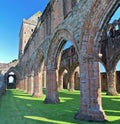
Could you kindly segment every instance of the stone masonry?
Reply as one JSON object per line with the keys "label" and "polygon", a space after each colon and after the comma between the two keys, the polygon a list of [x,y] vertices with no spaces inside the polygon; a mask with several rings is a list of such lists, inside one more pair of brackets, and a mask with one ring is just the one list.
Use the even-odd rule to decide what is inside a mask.
{"label": "stone masonry", "polygon": [[4,94],[6,89],[6,82],[7,84],[6,79],[6,73],[10,70],[12,69],[10,68],[14,68],[17,64],[17,61],[13,61],[15,62],[5,63],[0,63],[0,96]]}
{"label": "stone masonry", "polygon": [[[105,28],[108,24],[108,22],[113,14],[120,4],[120,0],[50,0],[50,1],[42,15],[38,16],[36,25],[31,34],[27,38],[27,32],[22,31],[23,27],[27,30],[25,25],[21,25],[20,38],[19,61],[16,67],[16,76],[18,80],[17,87],[18,88],[34,95],[32,96],[38,97],[42,96],[42,86],[43,82],[46,82],[45,86],[46,88],[46,97],[44,101],[46,103],[53,104],[61,102],[58,95],[58,89],[62,88],[62,84],[58,83],[63,79],[59,77],[61,57],[62,55],[62,50],[64,46],[67,41],[71,41],[75,49],[78,59],[77,65],[79,66],[80,90],[81,91],[80,98],[80,107],[78,111],[75,115],[75,118],[79,120],[90,121],[98,121],[103,122],[108,120],[102,107],[101,94],[101,84],[99,66],[99,62],[102,62],[101,55],[101,46],[100,42],[102,38]],[[110,82],[109,86],[109,90],[113,84],[114,88],[108,91],[113,93],[111,94],[116,93],[115,84],[115,77],[113,68],[110,69],[107,74]],[[73,90],[73,73],[71,70],[71,90]],[[117,56],[112,56],[112,59],[119,56],[115,55]],[[21,35],[21,30],[24,35]],[[67,71],[60,72],[62,73]],[[112,74],[112,78],[110,78]],[[117,61],[114,62],[117,63]]]}

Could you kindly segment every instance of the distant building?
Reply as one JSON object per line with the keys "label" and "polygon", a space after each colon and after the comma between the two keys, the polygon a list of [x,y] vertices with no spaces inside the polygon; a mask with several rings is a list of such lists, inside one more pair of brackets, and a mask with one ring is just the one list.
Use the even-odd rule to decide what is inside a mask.
{"label": "distant building", "polygon": [[41,12],[38,12],[32,16],[28,19],[23,19],[20,31],[19,36],[20,41],[19,44],[19,59],[24,52],[24,49],[28,41],[35,29],[37,25],[39,19],[42,14]]}

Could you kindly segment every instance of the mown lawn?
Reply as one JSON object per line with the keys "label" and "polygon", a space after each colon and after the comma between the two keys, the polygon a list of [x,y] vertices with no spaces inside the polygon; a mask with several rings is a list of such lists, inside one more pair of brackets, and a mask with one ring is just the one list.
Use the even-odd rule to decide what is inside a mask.
{"label": "mown lawn", "polygon": [[[30,96],[32,95],[27,94],[22,91],[18,90],[7,90],[7,91],[6,95],[1,98],[3,99],[0,99],[0,124],[91,124],[89,123],[93,124],[93,123],[94,122],[83,122],[75,120],[74,121],[74,116],[77,111],[78,111],[79,107],[79,91],[72,92],[66,91],[68,90],[60,91],[59,94],[61,102],[58,104],[50,105],[52,104],[44,104],[43,101],[45,99],[45,95],[41,98],[34,98]],[[103,107],[108,117],[109,121],[104,124],[120,124],[120,96],[106,96],[105,93],[102,93]],[[96,123],[94,123],[95,124],[99,124],[98,122]]]}

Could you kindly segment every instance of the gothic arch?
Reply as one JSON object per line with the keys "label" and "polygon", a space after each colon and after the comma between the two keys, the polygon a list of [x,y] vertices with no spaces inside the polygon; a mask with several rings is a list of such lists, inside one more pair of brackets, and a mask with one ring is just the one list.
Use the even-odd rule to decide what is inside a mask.
{"label": "gothic arch", "polygon": [[15,81],[13,85],[14,85],[14,88],[16,88],[16,86],[19,82],[20,78],[20,74],[16,69],[15,67],[11,67],[5,74],[4,79],[6,84],[8,84],[8,78],[11,72],[15,73],[14,74],[13,77]]}
{"label": "gothic arch", "polygon": [[[84,32],[83,35],[83,40],[86,36],[86,38],[85,42],[83,41],[86,46],[86,52],[90,55],[95,55],[95,57],[97,57],[99,52],[99,42],[101,38],[101,35],[105,27],[116,10],[119,6],[120,5],[120,1],[116,0],[112,1],[108,0],[109,1],[104,1],[96,0],[93,4],[93,6],[91,8],[90,13],[89,13],[87,18],[84,24],[83,31]],[[98,7],[99,5],[100,7],[100,8]],[[95,13],[93,12],[96,11]],[[85,26],[86,25],[88,26]]]}
{"label": "gothic arch", "polygon": [[58,69],[57,71],[60,62],[61,56],[61,51],[63,48],[67,40],[72,42],[76,49],[75,42],[74,38],[72,34],[73,33],[71,33],[65,29],[61,29],[61,30],[56,31],[56,33],[54,33],[54,35],[50,42],[50,44],[47,56],[47,67],[46,65],[47,76],[46,89],[47,89],[46,93],[46,97],[45,102],[48,103],[58,103],[59,101],[57,89],[58,79]]}
{"label": "gothic arch", "polygon": [[60,68],[58,76],[59,76],[58,87],[59,90],[62,90],[64,87],[64,76],[67,71],[68,76],[70,71],[69,68],[63,66],[63,67]]}
{"label": "gothic arch", "polygon": [[[12,67],[6,72],[5,77],[7,77],[11,71],[12,72],[16,75],[17,80],[21,79],[20,78],[20,74],[16,69],[15,67]],[[18,83],[18,82],[17,81],[17,83]]]}
{"label": "gothic arch", "polygon": [[[47,59],[47,67],[50,68],[48,67],[57,68],[57,66],[58,62],[57,62],[59,54],[60,54],[61,50],[66,42],[67,41],[71,41],[72,42],[74,47],[75,47],[76,52],[78,53],[77,46],[76,48],[75,40],[72,33],[71,33],[65,29],[58,29],[60,30],[56,31],[57,32],[53,34],[55,35],[51,38],[50,45],[48,50]],[[52,63],[49,62],[52,61]]]}

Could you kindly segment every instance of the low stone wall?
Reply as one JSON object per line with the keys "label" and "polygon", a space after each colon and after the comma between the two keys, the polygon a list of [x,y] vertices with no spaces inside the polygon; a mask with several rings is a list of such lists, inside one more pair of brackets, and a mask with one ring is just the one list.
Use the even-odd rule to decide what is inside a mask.
{"label": "low stone wall", "polygon": [[[105,72],[104,72],[102,73],[101,74],[101,79],[102,91],[107,91],[107,76]],[[120,71],[117,71],[116,74],[116,87],[117,91],[120,91]]]}
{"label": "low stone wall", "polygon": [[5,94],[6,88],[5,84],[4,83],[4,78],[1,74],[0,76],[0,97]]}

